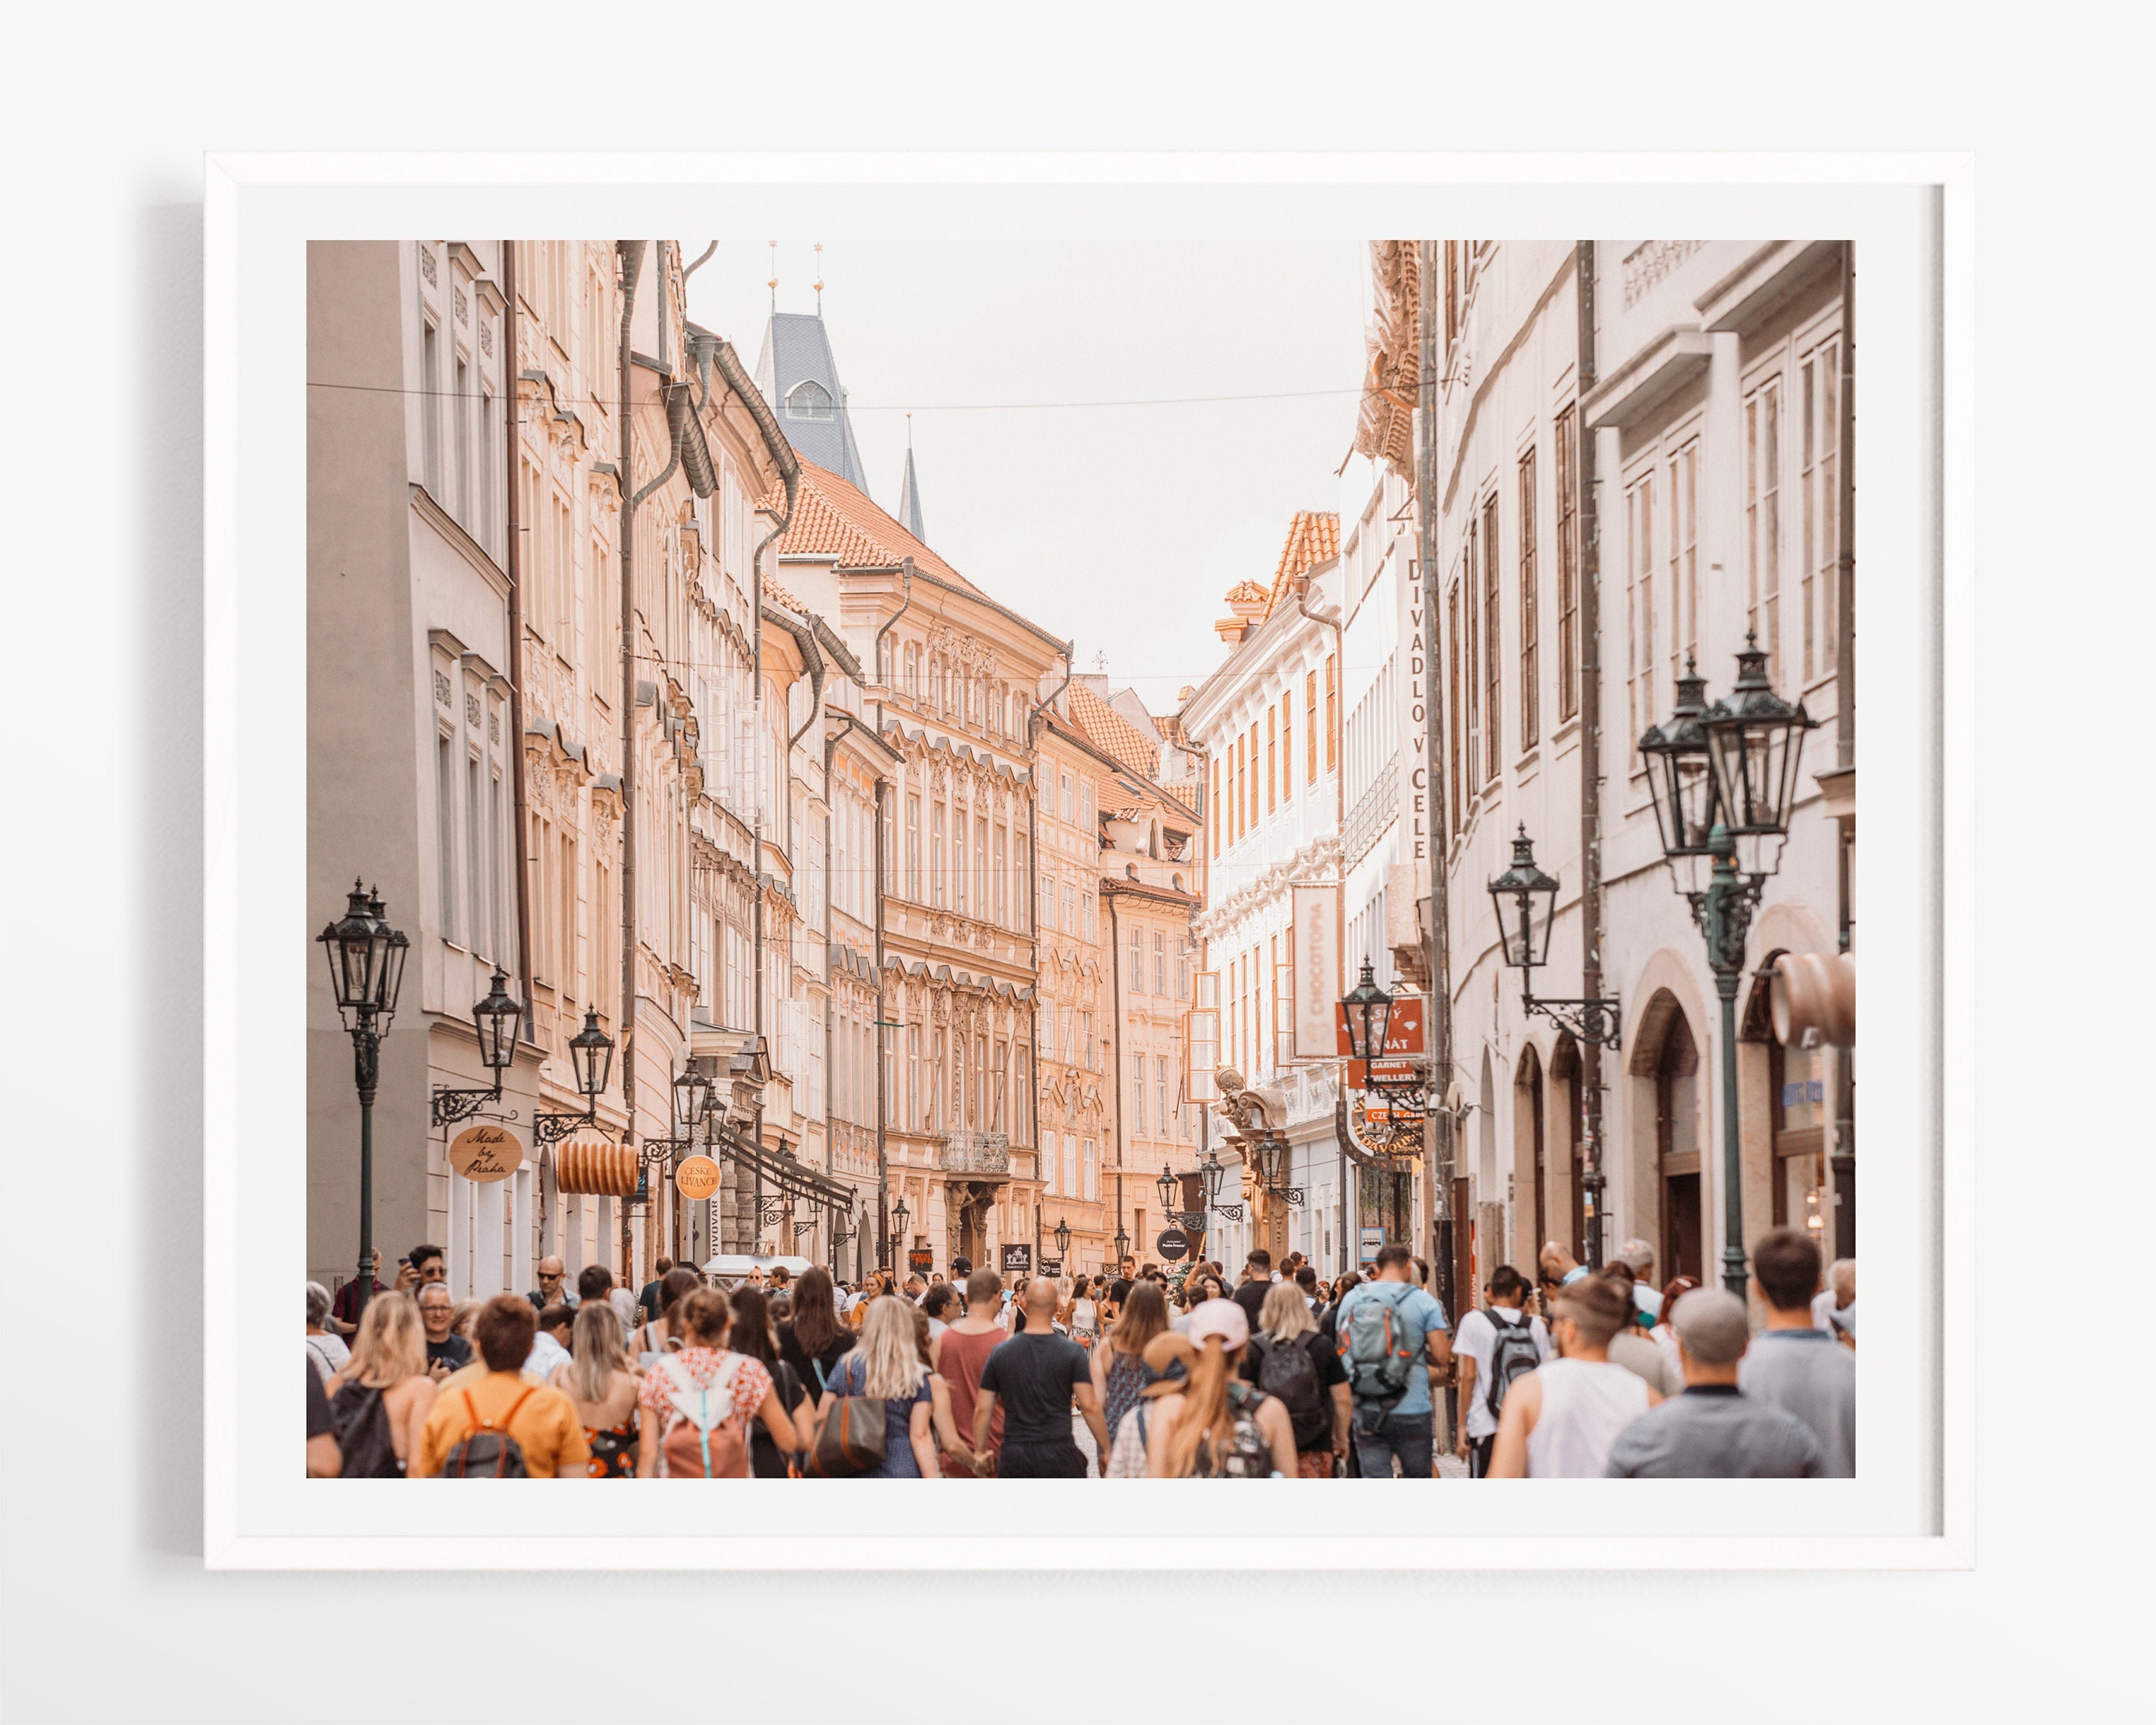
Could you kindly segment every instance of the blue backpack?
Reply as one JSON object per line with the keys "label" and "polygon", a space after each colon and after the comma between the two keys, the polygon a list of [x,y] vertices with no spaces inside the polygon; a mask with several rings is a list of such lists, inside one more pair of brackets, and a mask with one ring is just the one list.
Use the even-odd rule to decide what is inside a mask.
{"label": "blue backpack", "polygon": [[1412,1284],[1394,1283],[1398,1294],[1389,1298],[1382,1294],[1358,1295],[1338,1329],[1337,1347],[1355,1399],[1389,1409],[1404,1398],[1411,1382],[1413,1365],[1424,1344],[1419,1335],[1411,1339],[1398,1307],[1414,1290]]}

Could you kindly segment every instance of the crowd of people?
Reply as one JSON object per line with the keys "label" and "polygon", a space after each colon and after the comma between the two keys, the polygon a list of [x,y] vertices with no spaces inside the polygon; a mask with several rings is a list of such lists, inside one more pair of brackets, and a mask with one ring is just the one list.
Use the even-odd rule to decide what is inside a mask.
{"label": "crowd of people", "polygon": [[1443,1392],[1455,1393],[1450,1449],[1470,1477],[1853,1477],[1855,1471],[1855,1263],[1827,1266],[1808,1234],[1779,1229],[1754,1243],[1751,1262],[1764,1324],[1756,1332],[1745,1301],[1683,1276],[1656,1287],[1652,1246],[1635,1240],[1597,1270],[1548,1244],[1531,1279],[1512,1265],[1497,1266],[1455,1328],[1430,1286],[1430,1266],[1398,1243],[1381,1247],[1368,1272],[1324,1279],[1303,1258],[1253,1250],[1233,1286],[1219,1263],[1117,1265],[1116,1273],[1015,1281],[957,1258],[951,1272],[837,1282],[824,1269],[757,1271],[729,1288],[662,1257],[649,1283],[634,1295],[602,1264],[569,1275],[549,1256],[528,1293],[457,1302],[440,1247],[417,1246],[367,1297],[307,1284],[307,1473],[340,1477],[980,1478],[1434,1478],[1440,1471]]}

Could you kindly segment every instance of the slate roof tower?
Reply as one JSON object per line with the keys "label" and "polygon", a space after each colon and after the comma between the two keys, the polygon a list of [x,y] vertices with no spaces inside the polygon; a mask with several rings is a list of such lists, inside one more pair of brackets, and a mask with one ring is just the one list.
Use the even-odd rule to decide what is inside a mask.
{"label": "slate roof tower", "polygon": [[867,483],[826,329],[820,315],[773,313],[770,316],[755,374],[756,382],[778,417],[788,441],[802,458],[832,471],[865,492]]}

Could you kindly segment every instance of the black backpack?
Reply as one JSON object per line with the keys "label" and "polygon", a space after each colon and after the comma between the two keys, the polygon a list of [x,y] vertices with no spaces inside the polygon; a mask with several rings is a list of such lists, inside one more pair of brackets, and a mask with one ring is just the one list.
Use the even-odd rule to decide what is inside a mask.
{"label": "black backpack", "polygon": [[1324,1391],[1308,1348],[1300,1337],[1280,1344],[1254,1336],[1251,1343],[1258,1355],[1257,1387],[1281,1401],[1289,1414],[1297,1450],[1312,1450],[1330,1447],[1332,1420]]}
{"label": "black backpack", "polygon": [[507,1426],[536,1388],[528,1384],[498,1423],[483,1420],[478,1415],[468,1389],[460,1392],[475,1429],[449,1451],[440,1474],[444,1478],[530,1478],[527,1466],[520,1443],[508,1433]]}
{"label": "black backpack", "polygon": [[1516,1324],[1505,1322],[1494,1309],[1486,1309],[1483,1314],[1493,1328],[1494,1338],[1483,1398],[1486,1411],[1495,1419],[1513,1381],[1537,1369],[1542,1360],[1533,1337],[1532,1319],[1523,1313]]}
{"label": "black backpack", "polygon": [[332,1421],[341,1457],[339,1478],[396,1478],[404,1476],[404,1466],[396,1458],[382,1389],[366,1385],[355,1379],[341,1386],[331,1404]]}

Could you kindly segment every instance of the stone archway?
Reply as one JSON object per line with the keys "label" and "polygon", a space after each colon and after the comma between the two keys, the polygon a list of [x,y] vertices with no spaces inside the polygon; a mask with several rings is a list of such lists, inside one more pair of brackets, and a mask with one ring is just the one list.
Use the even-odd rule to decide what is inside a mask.
{"label": "stone archway", "polygon": [[1547,1091],[1543,1064],[1537,1045],[1531,1040],[1524,1041],[1513,1076],[1513,1156],[1515,1204],[1512,1262],[1517,1266],[1532,1266],[1549,1235],[1550,1209]]}
{"label": "stone archway", "polygon": [[1645,1193],[1635,1178],[1634,1228],[1653,1241],[1663,1276],[1690,1275],[1704,1281],[1708,1248],[1707,1167],[1702,1129],[1700,1045],[1684,1009],[1670,989],[1656,991],[1643,1010],[1628,1062],[1632,1146],[1648,1177]]}
{"label": "stone archway", "polygon": [[1546,1156],[1550,1164],[1550,1237],[1564,1245],[1578,1261],[1586,1262],[1586,1230],[1584,1210],[1584,1163],[1582,1138],[1581,1086],[1584,1074],[1578,1045],[1568,1031],[1558,1036],[1550,1060]]}

